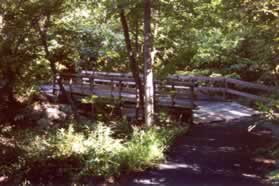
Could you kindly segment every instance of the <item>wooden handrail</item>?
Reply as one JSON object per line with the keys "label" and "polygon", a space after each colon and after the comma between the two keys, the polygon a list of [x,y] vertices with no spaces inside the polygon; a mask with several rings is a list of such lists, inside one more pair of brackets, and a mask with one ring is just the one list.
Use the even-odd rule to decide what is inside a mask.
{"label": "wooden handrail", "polygon": [[268,101],[272,101],[272,99],[260,96],[255,95],[248,93],[243,92],[231,89],[230,89],[225,90],[230,94],[239,96],[244,97],[251,100],[258,101],[266,102]]}
{"label": "wooden handrail", "polygon": [[[198,76],[194,76],[176,75],[169,75],[167,79],[179,80],[188,81],[200,81],[219,82],[223,82],[225,79],[228,83],[236,85],[243,88],[259,89],[260,90],[270,92],[275,92],[279,93],[279,87],[272,87],[256,83],[253,83],[236,79],[225,77],[216,77]],[[118,77],[124,77],[133,78],[132,74],[130,73],[121,73],[107,72],[87,71],[82,71],[81,75],[82,74],[84,76],[88,76],[88,74],[94,74],[94,76],[99,77],[97,76],[104,77],[109,77],[113,78]]]}
{"label": "wooden handrail", "polygon": [[[256,95],[243,90],[243,89],[256,90],[261,92],[272,93],[279,96],[279,87],[272,87],[260,84],[248,82],[231,78],[223,77],[217,77],[195,76],[172,75],[163,80],[155,80],[154,83],[156,87],[167,88],[178,88],[179,86],[184,87],[190,87],[193,92],[202,90],[203,91],[221,93],[223,94],[223,98],[226,99],[227,95],[230,95],[242,97],[255,101],[270,101],[271,99],[261,95]],[[78,78],[83,81],[87,81],[92,84],[91,80],[93,79],[93,83],[107,83],[112,85],[110,86],[115,86],[112,84],[119,84],[119,82],[124,85],[135,85],[134,79],[131,73],[121,73],[107,72],[84,71],[80,74],[70,74],[64,73],[59,75],[62,77],[69,78]],[[205,86],[209,83],[213,83],[212,86]],[[192,87],[197,87],[195,89]],[[141,78],[143,77],[141,74]]]}
{"label": "wooden handrail", "polygon": [[[220,83],[224,86],[222,87],[199,87],[195,90],[206,90],[209,92],[223,92],[223,96],[225,100],[228,94],[236,96],[243,97],[250,100],[255,101],[268,102],[273,100],[269,97],[261,96],[246,92],[238,90],[234,90],[234,88],[256,90],[279,96],[279,87],[272,87],[260,84],[248,82],[231,78],[223,77],[216,77],[196,76],[189,76],[173,75],[169,78],[185,81],[206,82],[216,83]],[[236,87],[230,87],[230,85],[234,85]]]}
{"label": "wooden handrail", "polygon": [[[189,81],[201,81],[218,82],[222,82],[226,79],[227,83],[233,84],[243,88],[259,89],[260,90],[270,92],[277,92],[279,95],[279,87],[272,87],[261,84],[249,82],[231,78],[225,77],[218,77],[198,76],[194,76],[176,75],[171,75],[166,78],[168,79],[178,80]],[[94,74],[94,76],[99,76],[97,75],[104,77],[102,76],[110,77],[108,76],[115,77],[126,77],[133,78],[132,74],[130,73],[122,73],[108,72],[88,71],[82,71],[82,75],[88,76],[88,74]]]}
{"label": "wooden handrail", "polygon": [[253,83],[239,80],[230,78],[226,78],[227,82],[231,84],[233,84],[242,88],[258,89],[259,90],[268,92],[275,93],[279,95],[279,87],[276,88],[260,84]]}
{"label": "wooden handrail", "polygon": [[235,85],[241,88],[244,88],[255,89],[268,92],[275,93],[279,95],[279,87],[272,87],[256,83],[249,82],[231,78],[223,77],[215,77],[197,76],[186,76],[176,75],[172,75],[171,78],[175,79],[186,80],[202,81],[217,82],[221,82],[226,81],[226,83]]}
{"label": "wooden handrail", "polygon": [[[94,75],[94,76],[83,74],[76,74],[62,73],[58,76],[60,77],[73,78],[80,78],[78,79],[86,78],[89,82],[91,78],[94,78],[95,81],[104,82],[104,83],[106,82],[111,84],[112,81],[116,81],[127,82],[135,83],[133,77],[122,77],[118,76],[114,77],[108,76],[104,76]],[[192,86],[196,86],[196,84],[194,83],[189,82],[181,81],[171,79],[168,79],[164,80],[155,80],[154,83],[157,84],[161,84],[166,86],[169,85],[175,84],[175,86],[186,86],[190,87]]]}

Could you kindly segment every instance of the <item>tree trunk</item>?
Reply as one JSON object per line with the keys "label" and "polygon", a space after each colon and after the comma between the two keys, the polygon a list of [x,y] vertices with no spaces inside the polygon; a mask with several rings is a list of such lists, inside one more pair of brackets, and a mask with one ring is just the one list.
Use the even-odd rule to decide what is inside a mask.
{"label": "tree trunk", "polygon": [[[143,110],[144,104],[144,93],[142,85],[142,81],[140,77],[139,68],[138,64],[135,58],[135,55],[132,49],[130,37],[129,30],[127,22],[125,15],[124,9],[122,8],[118,8],[120,9],[119,13],[124,34],[126,46],[129,58],[130,66],[133,76],[134,79],[136,83],[136,87],[139,92],[139,104],[140,110]],[[138,108],[137,110],[137,116],[138,114]]]}
{"label": "tree trunk", "polygon": [[135,54],[136,58],[138,58],[140,54],[140,50],[139,37],[139,21],[140,20],[136,19],[136,23],[135,34]]}
{"label": "tree trunk", "polygon": [[15,73],[13,73],[9,64],[7,64],[7,67],[5,75],[6,76],[5,78],[7,81],[4,85],[2,89],[3,94],[6,95],[7,100],[6,101],[11,104],[13,104],[17,102],[14,96],[15,80]]}
{"label": "tree trunk", "polygon": [[[47,32],[50,19],[50,16],[47,16],[47,21],[45,24],[43,29],[41,28],[39,24],[38,25],[39,32],[40,34],[42,44],[45,52],[46,58],[50,62],[51,72],[52,70],[53,79],[54,83],[56,81],[56,77],[58,73],[56,68],[56,64],[55,61],[52,60],[50,54],[47,41],[48,41]],[[78,115],[76,106],[73,100],[69,94],[66,91],[61,80],[61,78],[59,78],[58,80],[57,78],[58,85],[61,92],[62,96],[66,97],[67,101],[70,103],[74,116],[76,120],[79,120],[79,116]]]}
{"label": "tree trunk", "polygon": [[144,67],[145,87],[145,124],[149,127],[151,126],[153,122],[154,110],[154,95],[153,78],[152,63],[153,65],[152,56],[152,44],[151,23],[151,0],[144,0]]}

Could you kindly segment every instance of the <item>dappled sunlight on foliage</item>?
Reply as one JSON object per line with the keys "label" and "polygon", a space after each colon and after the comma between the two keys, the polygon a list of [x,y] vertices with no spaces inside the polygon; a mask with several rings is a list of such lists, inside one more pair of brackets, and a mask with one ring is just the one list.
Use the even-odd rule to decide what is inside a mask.
{"label": "dappled sunlight on foliage", "polygon": [[[116,121],[112,127],[110,127],[101,122],[93,123],[84,123],[84,126],[77,126],[75,122],[70,122],[68,127],[56,130],[48,130],[47,133],[38,131],[38,132],[26,129],[18,132],[16,136],[18,152],[20,152],[20,160],[14,161],[14,168],[10,168],[10,175],[17,175],[17,171],[24,172],[23,178],[27,180],[34,181],[33,176],[37,174],[38,169],[45,169],[37,176],[39,180],[49,179],[50,182],[55,181],[55,177],[64,174],[65,179],[76,180],[82,179],[86,177],[103,177],[108,178],[112,176],[119,176],[122,172],[139,171],[145,170],[146,168],[154,166],[165,158],[164,154],[176,136],[185,132],[188,129],[180,127],[170,127],[162,128],[154,126],[149,129],[143,129],[138,127],[134,127],[129,130],[123,129],[121,122]],[[51,177],[48,172],[54,168],[61,172],[54,172]]]}
{"label": "dappled sunlight on foliage", "polygon": [[274,170],[276,171],[272,171],[268,176],[270,180],[271,179],[273,181],[279,181],[279,170]]}
{"label": "dappled sunlight on foliage", "polygon": [[263,112],[266,119],[276,122],[279,122],[279,100],[277,96],[275,96],[272,102],[267,103],[269,104],[259,103],[257,105],[259,110],[261,110]]}

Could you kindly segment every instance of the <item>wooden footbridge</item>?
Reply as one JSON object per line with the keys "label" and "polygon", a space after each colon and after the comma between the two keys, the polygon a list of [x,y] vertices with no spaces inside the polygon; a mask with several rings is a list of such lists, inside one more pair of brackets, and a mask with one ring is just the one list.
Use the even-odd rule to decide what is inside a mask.
{"label": "wooden footbridge", "polygon": [[[279,95],[279,91],[278,88],[238,80],[230,78],[219,77],[187,76],[173,75],[161,80],[160,79],[154,80],[155,98],[155,104],[160,107],[169,107],[190,110],[194,110],[194,123],[206,123],[216,121],[226,121],[236,119],[243,117],[249,117],[260,113],[253,109],[243,105],[251,105],[258,101],[263,102],[271,101],[270,95],[275,94]],[[136,88],[134,80],[131,73],[117,73],[105,72],[83,71],[79,74],[61,74],[56,78],[60,78],[66,91],[72,95],[82,97],[94,95],[101,97],[109,97],[117,100],[123,103],[130,103],[137,104],[139,101],[139,94]],[[52,85],[45,85],[41,87],[42,92],[54,95],[59,93],[59,87],[56,83]]]}

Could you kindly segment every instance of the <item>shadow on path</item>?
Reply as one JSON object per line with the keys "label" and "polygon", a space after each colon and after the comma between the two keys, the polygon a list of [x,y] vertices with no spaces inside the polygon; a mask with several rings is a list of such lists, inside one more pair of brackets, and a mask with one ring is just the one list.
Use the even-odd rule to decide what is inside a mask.
{"label": "shadow on path", "polygon": [[155,169],[149,170],[142,173],[138,173],[128,178],[127,182],[120,185],[134,186],[157,185],[173,186],[188,185],[215,185],[213,186],[222,185],[231,186],[240,185],[246,186],[251,185],[267,185],[264,181],[264,175],[271,165],[254,160],[256,157],[255,152],[257,148],[263,147],[271,143],[271,136],[268,130],[262,129],[257,129],[249,133],[246,128],[240,126],[247,126],[245,120],[232,123],[228,125],[226,123],[202,125],[194,126],[188,135],[183,136],[177,139],[176,143],[170,151],[166,162]]}

